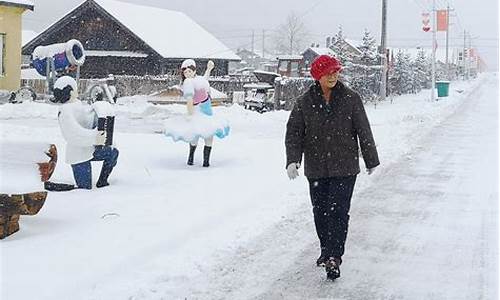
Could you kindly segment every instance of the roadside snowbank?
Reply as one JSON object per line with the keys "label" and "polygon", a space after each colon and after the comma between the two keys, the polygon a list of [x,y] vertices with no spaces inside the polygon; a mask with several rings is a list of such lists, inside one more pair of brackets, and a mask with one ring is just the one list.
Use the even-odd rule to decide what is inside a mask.
{"label": "roadside snowbank", "polygon": [[[237,251],[253,239],[309,203],[306,178],[302,177],[291,183],[285,175],[284,134],[289,112],[279,111],[262,114],[246,110],[239,106],[215,107],[213,112],[229,121],[232,131],[229,138],[215,142],[210,168],[201,168],[201,152],[197,152],[193,168],[186,166],[188,146],[184,143],[175,143],[156,132],[166,118],[186,113],[183,105],[157,106],[147,103],[147,97],[120,98],[116,106],[115,137],[120,156],[107,188],[63,193],[50,193],[44,207],[36,217],[22,220],[20,232],[2,242],[2,274],[9,274],[2,279],[2,298],[11,299],[185,299],[205,286],[197,286],[196,278],[204,278],[204,272],[216,264],[221,256]],[[376,172],[383,174],[390,165],[418,145],[418,141],[455,110],[481,82],[480,78],[472,82],[452,83],[450,97],[439,101],[428,101],[429,91],[395,98],[376,107],[366,106],[382,163]],[[56,144],[63,156],[65,145],[57,127],[56,106],[34,103],[20,105],[0,105],[1,139],[13,139],[21,141],[43,141]],[[71,169],[61,158],[52,179],[61,182],[73,182]],[[358,190],[368,185],[367,177],[363,172],[358,178]],[[93,176],[97,178],[100,165],[94,163]]]}

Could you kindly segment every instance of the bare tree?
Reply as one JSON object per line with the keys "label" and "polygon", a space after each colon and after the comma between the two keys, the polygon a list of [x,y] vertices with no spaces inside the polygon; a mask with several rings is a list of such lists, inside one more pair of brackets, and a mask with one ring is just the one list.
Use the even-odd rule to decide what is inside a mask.
{"label": "bare tree", "polygon": [[296,54],[302,52],[307,44],[307,41],[306,41],[308,33],[307,29],[305,25],[301,19],[296,13],[292,12],[288,16],[285,23],[281,24],[278,29],[274,35],[274,43],[277,53],[282,54]]}

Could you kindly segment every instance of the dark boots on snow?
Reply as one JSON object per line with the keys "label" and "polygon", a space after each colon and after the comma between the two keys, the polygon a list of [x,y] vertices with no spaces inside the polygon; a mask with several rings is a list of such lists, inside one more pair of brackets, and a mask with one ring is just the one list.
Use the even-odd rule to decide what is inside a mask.
{"label": "dark boots on snow", "polygon": [[209,162],[210,158],[210,155],[212,147],[206,146],[204,147],[203,158],[203,167],[208,167],[210,166]]}
{"label": "dark boots on snow", "polygon": [[96,187],[101,188],[109,185],[108,179],[113,169],[112,167],[106,166],[103,165],[99,178],[96,184]]}
{"label": "dark boots on snow", "polygon": [[195,151],[197,146],[195,145],[191,145],[190,143],[190,148],[189,155],[187,163],[187,165],[193,165],[194,163],[194,157]]}
{"label": "dark boots on snow", "polygon": [[[204,146],[203,153],[203,167],[209,167],[210,165],[209,160],[210,162],[210,156],[212,147],[208,146]],[[189,157],[188,158],[187,165],[193,165],[194,163],[194,157],[195,151],[197,146],[190,145]]]}
{"label": "dark boots on snow", "polygon": [[322,254],[321,254],[319,258],[316,261],[316,266],[321,267],[325,267],[326,262],[328,259],[328,257]]}
{"label": "dark boots on snow", "polygon": [[342,259],[338,258],[329,257],[325,263],[325,267],[327,278],[328,280],[332,280],[332,281],[340,277],[340,268],[341,260]]}

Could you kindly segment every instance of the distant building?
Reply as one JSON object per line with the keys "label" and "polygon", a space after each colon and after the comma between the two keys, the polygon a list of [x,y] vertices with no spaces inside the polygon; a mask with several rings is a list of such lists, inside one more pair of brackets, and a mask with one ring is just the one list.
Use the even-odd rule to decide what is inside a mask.
{"label": "distant building", "polygon": [[34,38],[23,47],[22,51],[23,55],[30,55],[37,46],[65,42],[71,39],[77,39],[82,43],[86,51],[86,60],[81,69],[81,76],[85,78],[104,77],[109,74],[124,75],[150,75],[177,74],[182,61],[187,58],[192,58],[196,60],[199,68],[203,71],[208,60],[213,60],[216,66],[212,75],[228,75],[228,62],[241,60],[236,54],[193,20],[183,13],[160,8],[146,6],[113,0],[87,0]]}
{"label": "distant building", "polygon": [[309,47],[309,48],[305,50],[302,54],[304,67],[306,70],[310,70],[311,63],[313,62],[315,58],[321,55],[329,55],[334,57],[335,55],[334,51],[330,48],[326,47]]}
{"label": "distant building", "polygon": [[[274,61],[274,56],[273,59],[265,58],[261,52],[256,51],[252,51],[244,48],[241,48],[237,50],[236,54],[241,58],[241,62],[232,63],[231,65],[232,73],[236,74],[244,72],[250,72],[254,70],[261,70],[265,68],[265,66]],[[276,69],[272,70],[276,72]]]}
{"label": "distant building", "polygon": [[[359,41],[345,38],[344,40],[343,38],[343,45],[342,47],[349,57],[351,57],[353,62],[358,62],[359,57],[363,54],[361,50],[358,47],[362,45],[362,41]],[[329,38],[327,38],[326,43],[326,48],[333,48],[333,40]]]}
{"label": "distant building", "polygon": [[302,77],[306,75],[304,71],[304,61],[302,55],[279,55],[277,58],[278,62],[277,73],[282,76],[291,77]]}
{"label": "distant building", "polygon": [[21,71],[21,55],[22,33],[22,14],[27,10],[34,10],[34,5],[29,1],[24,0],[22,1],[0,1],[0,85],[0,90],[6,90],[13,91],[19,89],[20,85]]}
{"label": "distant building", "polygon": [[252,67],[256,69],[257,69],[263,59],[262,60],[262,56],[256,53],[249,50],[242,48],[244,49],[238,49],[236,53],[241,59],[241,63],[248,67]]}
{"label": "distant building", "polygon": [[345,44],[347,47],[348,51],[356,57],[357,56],[362,55],[362,51],[358,48],[364,43],[361,41],[349,39],[344,39]]}

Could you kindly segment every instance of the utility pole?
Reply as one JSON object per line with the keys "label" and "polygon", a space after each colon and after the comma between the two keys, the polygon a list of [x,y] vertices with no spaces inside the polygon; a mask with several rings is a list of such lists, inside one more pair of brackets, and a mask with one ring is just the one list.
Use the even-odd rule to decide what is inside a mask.
{"label": "utility pole", "polygon": [[468,78],[466,78],[467,72],[466,67],[467,69],[466,60],[466,32],[464,29],[464,37],[463,54],[462,56],[463,60],[463,78],[464,80]]}
{"label": "utility pole", "polygon": [[382,70],[382,75],[380,89],[380,97],[381,101],[386,100],[387,80],[387,52],[386,47],[387,33],[386,29],[387,21],[387,0],[382,0],[382,17],[381,40],[380,50]]}
{"label": "utility pole", "polygon": [[255,44],[255,30],[252,30],[252,50],[251,48],[252,56],[252,67],[254,67],[255,61],[255,46],[254,48]]}
{"label": "utility pole", "polygon": [[472,44],[472,36],[469,31],[469,46],[467,52],[467,78],[470,78],[470,69],[472,69],[472,58],[471,54]]}
{"label": "utility pole", "polygon": [[265,29],[263,29],[262,32],[262,57],[264,60],[265,56]]}
{"label": "utility pole", "polygon": [[436,91],[435,92],[436,86],[436,62],[435,64],[436,58],[436,42],[437,18],[436,13],[437,15],[436,6],[436,0],[433,0],[433,5],[432,12],[433,22],[432,20],[433,25],[432,36],[432,74],[431,95],[431,101],[435,101],[436,99],[435,95]]}
{"label": "utility pole", "polygon": [[450,17],[450,8],[448,3],[447,8],[447,14],[446,41],[446,60],[445,58],[446,66],[446,70],[447,80],[450,80],[449,61],[449,29],[450,21],[449,23]]}

